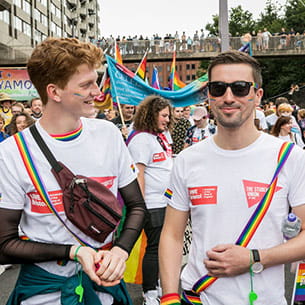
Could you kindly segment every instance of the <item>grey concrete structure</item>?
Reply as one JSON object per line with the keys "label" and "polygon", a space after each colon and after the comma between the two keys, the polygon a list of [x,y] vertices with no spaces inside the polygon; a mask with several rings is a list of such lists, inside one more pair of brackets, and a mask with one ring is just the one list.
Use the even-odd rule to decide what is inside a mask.
{"label": "grey concrete structure", "polygon": [[18,64],[25,62],[34,47],[47,37],[76,37],[85,41],[99,37],[99,7],[98,0],[0,0],[0,65]]}

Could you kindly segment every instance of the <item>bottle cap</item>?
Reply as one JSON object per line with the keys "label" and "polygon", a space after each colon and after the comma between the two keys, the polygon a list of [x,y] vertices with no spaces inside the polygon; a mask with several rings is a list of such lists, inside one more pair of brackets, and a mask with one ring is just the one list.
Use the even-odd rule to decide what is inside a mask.
{"label": "bottle cap", "polygon": [[288,216],[288,221],[293,222],[296,220],[296,215],[293,213],[289,213]]}

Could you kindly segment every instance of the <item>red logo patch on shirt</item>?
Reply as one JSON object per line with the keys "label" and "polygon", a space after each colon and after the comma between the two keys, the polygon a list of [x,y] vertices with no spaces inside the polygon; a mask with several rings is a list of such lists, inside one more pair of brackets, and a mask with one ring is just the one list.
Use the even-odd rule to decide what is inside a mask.
{"label": "red logo patch on shirt", "polygon": [[[248,206],[249,208],[256,204],[260,202],[267,190],[269,185],[267,184],[253,181],[243,180],[243,183],[247,201],[248,202]],[[276,192],[282,189],[282,187],[278,187],[277,185],[275,192]]]}
{"label": "red logo patch on shirt", "polygon": [[[26,195],[28,195],[30,199],[31,209],[32,212],[42,214],[48,214],[52,213],[52,212],[37,192],[31,192]],[[53,205],[55,208],[57,212],[63,212],[64,208],[62,198],[63,193],[62,190],[56,190],[58,191],[54,191],[48,192],[49,195]]]}
{"label": "red logo patch on shirt", "polygon": [[217,186],[205,186],[203,187],[196,187],[188,188],[189,194],[190,199],[192,203],[192,205],[198,205],[213,204],[217,204]]}
{"label": "red logo patch on shirt", "polygon": [[163,152],[159,152],[161,153],[157,153],[153,154],[153,161],[154,163],[157,162],[165,161],[166,159],[165,153]]}
{"label": "red logo patch on shirt", "polygon": [[102,184],[108,188],[109,189],[113,186],[114,180],[117,177],[115,176],[109,176],[105,177],[89,177],[92,179]]}

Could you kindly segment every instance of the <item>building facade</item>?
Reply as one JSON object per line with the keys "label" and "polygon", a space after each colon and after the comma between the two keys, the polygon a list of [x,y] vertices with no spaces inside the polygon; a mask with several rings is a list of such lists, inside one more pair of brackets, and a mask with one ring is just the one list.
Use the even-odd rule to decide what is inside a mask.
{"label": "building facade", "polygon": [[43,40],[48,37],[76,37],[85,41],[99,37],[99,7],[98,0],[0,0],[0,65],[15,65],[25,63],[29,55],[34,47]]}

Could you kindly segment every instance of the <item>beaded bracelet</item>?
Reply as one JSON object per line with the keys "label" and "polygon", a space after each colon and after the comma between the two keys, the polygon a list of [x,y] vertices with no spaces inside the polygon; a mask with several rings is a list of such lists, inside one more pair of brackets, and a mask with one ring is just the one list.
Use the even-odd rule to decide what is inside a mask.
{"label": "beaded bracelet", "polygon": [[180,299],[181,299],[179,294],[177,293],[168,293],[170,294],[163,295],[160,300],[161,300],[160,304],[163,305],[168,305],[179,304],[181,303]]}
{"label": "beaded bracelet", "polygon": [[77,257],[77,253],[78,253],[81,247],[84,247],[81,245],[79,245],[75,251],[74,256],[74,261],[79,262]]}

